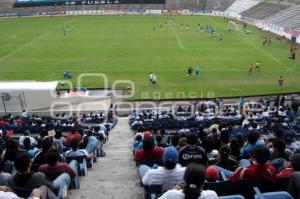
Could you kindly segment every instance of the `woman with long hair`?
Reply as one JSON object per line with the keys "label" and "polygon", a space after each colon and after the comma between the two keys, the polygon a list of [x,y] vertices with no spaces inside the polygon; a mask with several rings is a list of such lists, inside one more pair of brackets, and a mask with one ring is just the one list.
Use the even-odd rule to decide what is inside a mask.
{"label": "woman with long hair", "polygon": [[178,185],[173,189],[168,191],[159,198],[160,199],[218,199],[216,192],[209,190],[202,190],[205,180],[205,167],[199,164],[189,164],[185,171],[184,178],[185,184],[183,185]]}

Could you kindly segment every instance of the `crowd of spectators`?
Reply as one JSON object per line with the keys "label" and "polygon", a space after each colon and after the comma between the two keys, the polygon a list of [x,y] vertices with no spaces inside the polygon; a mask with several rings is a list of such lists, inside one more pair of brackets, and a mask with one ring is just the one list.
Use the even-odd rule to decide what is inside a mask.
{"label": "crowd of spectators", "polygon": [[[69,117],[64,113],[56,115],[56,118],[48,117],[40,117],[37,115],[31,115],[25,111],[19,116],[9,114],[0,118],[0,134],[1,138],[0,149],[0,198],[13,199],[19,198],[42,199],[69,198],[68,193],[68,189],[79,189],[80,185],[80,180],[79,176],[85,176],[92,165],[96,162],[98,157],[106,156],[103,147],[109,137],[109,132],[117,122],[117,117],[112,110],[109,110],[107,115],[100,112],[94,112],[87,114],[73,115]],[[18,134],[23,131],[23,136]]]}
{"label": "crowd of spectators", "polygon": [[209,182],[216,183],[225,181],[234,184],[241,180],[266,180],[272,184],[281,181],[286,180],[282,190],[287,191],[296,198],[300,198],[299,176],[300,172],[300,145],[299,141],[300,127],[298,105],[294,99],[289,99],[285,96],[278,96],[274,98],[263,98],[256,101],[247,101],[241,97],[235,104],[225,104],[220,100],[201,102],[193,110],[192,106],[178,106],[176,111],[152,109],[148,110],[134,110],[129,117],[129,123],[135,133],[133,147],[133,153],[142,183],[146,190],[152,185],[162,185],[162,191],[168,191],[160,198],[191,198],[212,199],[217,197],[218,190],[202,191],[203,185]]}

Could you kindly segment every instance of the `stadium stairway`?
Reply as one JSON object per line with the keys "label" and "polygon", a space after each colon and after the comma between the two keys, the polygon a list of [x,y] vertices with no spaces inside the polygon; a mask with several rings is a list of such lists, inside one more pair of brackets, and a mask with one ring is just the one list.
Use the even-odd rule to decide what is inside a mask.
{"label": "stadium stairway", "polygon": [[86,177],[81,178],[80,190],[72,190],[69,198],[76,199],[125,199],[143,199],[143,190],[140,185],[135,164],[132,154],[132,147],[133,138],[132,133],[128,124],[128,118],[120,118],[115,128],[110,133],[108,142],[104,146],[106,156],[98,159],[98,160],[89,171]]}

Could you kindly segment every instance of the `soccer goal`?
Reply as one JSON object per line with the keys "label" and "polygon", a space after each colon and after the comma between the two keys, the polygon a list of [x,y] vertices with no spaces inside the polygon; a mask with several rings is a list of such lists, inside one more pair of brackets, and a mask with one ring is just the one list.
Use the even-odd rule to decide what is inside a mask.
{"label": "soccer goal", "polygon": [[228,31],[235,31],[236,33],[245,34],[244,30],[241,26],[241,25],[235,22],[230,20],[228,23]]}

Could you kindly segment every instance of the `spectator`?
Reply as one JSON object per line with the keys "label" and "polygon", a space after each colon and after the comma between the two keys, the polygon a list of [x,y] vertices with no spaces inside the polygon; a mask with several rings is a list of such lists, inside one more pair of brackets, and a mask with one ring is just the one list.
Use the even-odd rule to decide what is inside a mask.
{"label": "spectator", "polygon": [[215,164],[218,166],[228,170],[233,171],[238,167],[238,162],[236,158],[233,156],[229,154],[231,154],[231,150],[229,146],[225,145],[220,148],[220,156],[218,162]]}
{"label": "spectator", "polygon": [[182,166],[186,166],[190,163],[197,163],[202,164],[206,166],[208,161],[207,155],[205,151],[206,150],[201,147],[196,145],[197,143],[198,138],[197,134],[191,133],[187,135],[187,145],[181,148],[179,152],[179,162]]}
{"label": "spectator", "polygon": [[46,156],[47,158],[47,164],[44,164],[39,167],[39,171],[44,173],[51,172],[59,172],[64,173],[64,172],[68,173],[71,178],[73,178],[77,175],[76,172],[76,161],[71,161],[70,165],[66,163],[59,163],[60,155],[57,149],[49,149]]}
{"label": "spectator", "polygon": [[135,139],[133,146],[133,153],[135,154],[136,151],[141,150],[143,146],[142,135],[137,135],[136,134]]}
{"label": "spectator", "polygon": [[203,166],[195,164],[190,164],[186,169],[184,175],[184,182],[185,182],[183,186],[179,185],[176,186],[175,189],[170,190],[163,194],[159,199],[218,199],[218,198],[217,194],[213,191],[209,190],[202,190],[205,180],[205,170]]}
{"label": "spectator", "polygon": [[54,190],[54,186],[51,182],[47,181],[44,174],[39,172],[33,173],[35,172],[31,172],[31,165],[29,156],[25,153],[24,152],[17,155],[17,156],[14,163],[17,171],[19,171],[10,179],[9,184],[10,187],[18,187],[26,189],[32,189],[32,190],[41,186],[46,186],[52,190]]}
{"label": "spectator", "polygon": [[27,155],[28,154],[30,158],[33,158],[38,151],[38,149],[31,145],[31,142],[29,137],[26,137],[23,142],[23,149],[27,151]]}
{"label": "spectator", "polygon": [[3,162],[9,161],[12,162],[16,159],[15,158],[21,151],[19,147],[19,143],[15,140],[11,138],[10,137],[7,141],[6,146],[6,150],[3,158]]}
{"label": "spectator", "polygon": [[166,182],[170,182],[181,183],[183,182],[183,176],[185,169],[186,168],[182,167],[178,164],[177,165],[178,159],[178,152],[175,147],[170,146],[172,147],[167,147],[164,152],[163,157],[164,166],[160,166],[156,169],[151,169],[149,166],[145,165],[141,165],[139,168],[139,174],[142,179],[143,186],[144,185],[159,184],[161,185]]}
{"label": "spectator", "polygon": [[298,172],[300,171],[296,172],[291,176],[288,187],[288,192],[292,195],[294,199],[300,199],[300,172]]}
{"label": "spectator", "polygon": [[67,145],[70,145],[72,140],[75,139],[79,142],[81,141],[81,136],[79,132],[74,128],[75,129],[71,129],[73,130],[67,135],[66,142]]}
{"label": "spectator", "polygon": [[46,155],[49,149],[55,147],[53,143],[53,138],[51,137],[46,137],[42,142],[42,150],[37,153],[34,158],[32,164],[32,170],[36,172],[37,172],[39,168],[42,164],[46,164],[47,163],[47,159]]}
{"label": "spectator", "polygon": [[217,166],[218,170],[224,173],[226,177],[229,177],[229,180],[234,182],[240,179],[265,179],[274,182],[275,180],[276,172],[277,174],[276,168],[269,164],[267,164],[268,158],[269,160],[270,153],[269,149],[267,147],[261,146],[263,147],[255,147],[251,153],[251,158],[252,164],[247,164],[243,165],[234,172],[218,167]]}
{"label": "spectator", "polygon": [[4,164],[0,158],[0,186],[7,186],[9,181],[11,177],[11,174],[9,173],[7,173],[3,171],[4,169]]}
{"label": "spectator", "polygon": [[25,130],[24,133],[24,135],[19,138],[19,145],[22,146],[23,146],[24,140],[25,138],[29,138],[30,139],[30,143],[31,145],[35,145],[36,144],[36,140],[31,136],[30,135],[30,131],[29,130]]}
{"label": "spectator", "polygon": [[[42,187],[33,189],[32,193],[31,194],[27,199],[44,199],[46,198],[57,199],[57,198],[47,187],[43,186]],[[7,199],[23,199],[19,197],[15,194],[16,193],[11,192],[10,188],[5,186],[0,186],[0,198]]]}
{"label": "spectator", "polygon": [[163,156],[163,148],[159,147],[154,145],[154,142],[153,137],[145,137],[143,141],[143,149],[139,150],[135,153],[134,159],[138,165],[141,164],[150,164],[156,162],[156,163],[161,161]]}
{"label": "spectator", "polygon": [[94,152],[94,150],[100,147],[100,143],[98,139],[94,136],[92,131],[89,130],[89,132],[88,130],[86,134],[87,138],[87,145],[85,149],[86,149],[86,150],[89,154]]}
{"label": "spectator", "polygon": [[255,147],[264,146],[265,144],[263,140],[259,140],[259,134],[255,132],[249,132],[247,136],[247,144],[244,148],[241,153],[241,158],[249,158],[250,155],[252,151]]}
{"label": "spectator", "polygon": [[285,167],[281,172],[276,175],[277,178],[284,178],[291,177],[295,171],[298,172],[300,172],[300,154],[295,154],[291,157],[291,161],[287,161],[284,163],[284,167]]}
{"label": "spectator", "polygon": [[272,140],[272,148],[273,150],[270,156],[269,160],[281,159],[288,160],[289,160],[289,156],[285,151],[286,145],[284,141],[282,141],[284,140],[280,138],[276,138]]}
{"label": "spectator", "polygon": [[77,162],[73,160],[70,164],[71,166],[65,163],[59,163],[58,161],[60,156],[58,150],[56,149],[49,149],[46,155],[47,159],[47,164],[44,164],[39,167],[39,171],[46,174],[46,177],[48,173],[57,173],[61,174],[53,181],[53,183],[55,187],[59,188],[60,192],[58,194],[59,198],[63,195],[64,187],[69,187],[70,182],[71,178],[75,178],[76,174],[75,170]]}
{"label": "spectator", "polygon": [[56,147],[58,149],[59,153],[62,153],[63,151],[64,145],[66,144],[66,140],[62,135],[62,131],[58,130],[55,133],[54,137],[53,138],[53,143]]}

